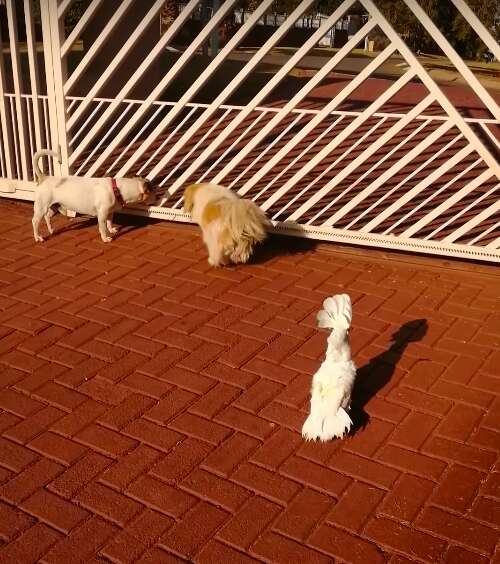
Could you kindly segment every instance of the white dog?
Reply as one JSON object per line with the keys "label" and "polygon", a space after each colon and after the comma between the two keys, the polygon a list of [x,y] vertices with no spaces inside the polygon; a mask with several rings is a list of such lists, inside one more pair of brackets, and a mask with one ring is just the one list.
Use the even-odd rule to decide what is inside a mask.
{"label": "white dog", "polygon": [[351,394],[354,384],[356,373],[356,367],[352,360],[348,337],[348,331],[351,323],[352,313],[351,301],[348,295],[342,294],[326,299],[323,304],[323,309],[317,315],[319,328],[332,328],[328,341],[327,350],[324,361],[313,377],[312,383],[310,413],[303,426],[302,431],[303,437],[308,440],[320,439],[326,441],[335,437],[343,438],[345,432],[349,432],[352,422],[347,412],[350,407]]}
{"label": "white dog", "polygon": [[39,158],[46,155],[58,156],[54,151],[46,150],[40,150],[33,155],[33,169],[36,180],[39,185],[35,191],[34,212],[32,222],[35,241],[40,242],[44,239],[39,233],[40,222],[44,217],[49,233],[53,233],[50,221],[51,217],[56,213],[56,208],[69,209],[84,215],[97,216],[100,235],[104,242],[110,242],[117,230],[112,224],[113,211],[126,204],[144,202],[148,201],[151,193],[149,182],[142,178],[110,178],[78,177],[74,176],[62,178],[44,176],[38,165]]}
{"label": "white dog", "polygon": [[246,263],[252,254],[255,245],[261,242],[266,238],[268,229],[271,225],[264,212],[251,200],[241,199],[233,192],[225,187],[214,184],[206,183],[204,184],[192,184],[185,189],[184,196],[184,210],[190,213],[193,219],[201,228],[204,242],[207,247],[209,257],[208,261],[210,265],[215,266],[225,265],[229,263]]}

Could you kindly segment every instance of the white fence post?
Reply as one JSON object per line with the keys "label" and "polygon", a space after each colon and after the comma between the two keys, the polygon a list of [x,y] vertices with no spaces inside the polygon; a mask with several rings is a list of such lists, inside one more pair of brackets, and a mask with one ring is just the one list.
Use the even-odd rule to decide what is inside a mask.
{"label": "white fence post", "polygon": [[40,98],[41,89],[40,88],[40,77],[38,65],[37,45],[35,27],[33,16],[33,6],[31,0],[24,0],[24,6],[26,30],[26,36],[28,57],[33,111],[34,143],[33,150],[38,150],[43,148],[42,137],[42,106]]}
{"label": "white fence post", "polygon": [[69,174],[68,153],[69,149],[67,139],[66,116],[66,102],[64,94],[64,84],[66,77],[66,63],[61,56],[61,48],[64,41],[64,18],[59,19],[58,12],[58,0],[40,0],[42,23],[45,65],[49,112],[50,136],[53,150],[60,152],[61,163],[54,162],[55,174],[65,176]]}
{"label": "white fence post", "polygon": [[3,49],[3,40],[0,33],[0,122],[2,133],[2,150],[4,159],[2,161],[2,174],[11,179],[15,178],[13,162],[12,148],[13,136],[9,121],[9,109],[7,104],[6,91],[6,72],[4,62]]}
{"label": "white fence post", "polygon": [[27,127],[26,114],[23,108],[22,102],[23,86],[17,29],[17,16],[15,2],[8,2],[6,5],[9,30],[9,39],[14,93],[15,95],[15,111],[16,115],[15,124],[15,129],[17,129],[17,136],[15,131],[14,133],[15,137],[14,141],[17,146],[16,156],[18,175],[21,180],[28,180],[28,160],[27,149],[28,145],[26,135]]}

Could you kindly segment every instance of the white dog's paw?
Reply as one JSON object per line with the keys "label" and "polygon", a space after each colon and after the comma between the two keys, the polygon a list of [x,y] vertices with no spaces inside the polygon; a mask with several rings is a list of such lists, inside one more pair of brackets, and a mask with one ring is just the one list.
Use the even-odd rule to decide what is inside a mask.
{"label": "white dog's paw", "polygon": [[102,237],[102,241],[106,243],[112,242],[113,240],[113,238],[108,236],[106,237]]}
{"label": "white dog's paw", "polygon": [[38,235],[33,238],[35,238],[35,242],[44,242],[44,238],[42,236]]}
{"label": "white dog's paw", "polygon": [[108,231],[112,234],[114,235],[117,234],[119,229],[116,227],[112,226],[108,228]]}

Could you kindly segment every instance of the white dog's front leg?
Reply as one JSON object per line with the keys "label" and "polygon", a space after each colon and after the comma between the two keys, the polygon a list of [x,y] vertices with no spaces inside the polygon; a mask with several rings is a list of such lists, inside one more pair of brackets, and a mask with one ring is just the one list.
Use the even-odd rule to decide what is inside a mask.
{"label": "white dog's front leg", "polygon": [[113,222],[112,224],[113,218],[113,214],[110,214],[107,219],[107,231],[113,235],[117,233],[118,232],[118,228],[113,226]]}
{"label": "white dog's front leg", "polygon": [[100,210],[97,214],[99,231],[103,242],[112,242],[112,237],[109,236],[107,229],[107,221],[108,215],[107,211]]}

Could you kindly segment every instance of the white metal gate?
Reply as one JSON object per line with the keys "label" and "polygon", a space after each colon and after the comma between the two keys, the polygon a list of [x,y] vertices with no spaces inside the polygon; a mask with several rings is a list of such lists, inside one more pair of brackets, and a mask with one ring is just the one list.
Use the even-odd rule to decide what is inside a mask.
{"label": "white metal gate", "polygon": [[[262,0],[253,12],[225,38],[218,36],[227,27],[238,1],[213,2],[213,13],[206,17],[203,1],[189,0],[165,33],[160,35],[159,18],[165,0],[85,0],[85,10],[70,32],[63,25],[73,0],[40,0],[45,73],[41,73],[34,30],[33,1],[6,0],[10,46],[0,52],[1,195],[31,199],[33,189],[30,156],[36,147],[61,147],[62,164],[52,163],[57,174],[122,176],[141,173],[158,186],[159,199],[151,208],[130,211],[173,220],[189,220],[182,212],[181,189],[187,182],[208,181],[222,183],[255,200],[272,218],[278,230],[313,238],[500,262],[500,162],[500,109],[497,101],[467,66],[415,0],[397,0],[411,10],[463,78],[476,103],[474,115],[458,105],[434,79],[384,17],[373,0],[345,0],[320,26],[297,40],[295,49],[281,49],[280,44],[296,30],[295,24],[314,4],[314,0],[305,0],[254,48],[249,43],[263,30],[259,26],[274,1]],[[368,18],[340,49],[332,52],[304,72],[304,58],[354,5],[361,5]],[[451,0],[498,61],[500,47],[463,0]],[[376,32],[386,38],[383,48],[352,73],[352,51]],[[389,79],[382,69],[397,57],[399,72]],[[18,21],[25,22],[26,48],[17,36]]]}

